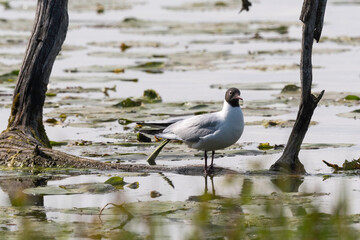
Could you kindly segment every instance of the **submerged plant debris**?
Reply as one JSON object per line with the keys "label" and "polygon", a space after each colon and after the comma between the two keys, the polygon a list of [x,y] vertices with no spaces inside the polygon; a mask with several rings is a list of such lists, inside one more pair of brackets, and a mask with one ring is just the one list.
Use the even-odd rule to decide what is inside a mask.
{"label": "submerged plant debris", "polygon": [[360,157],[359,159],[355,159],[351,161],[345,160],[341,167],[336,164],[332,164],[324,160],[323,161],[326,165],[334,169],[334,171],[338,171],[345,170],[343,171],[354,170],[359,170],[360,168]]}

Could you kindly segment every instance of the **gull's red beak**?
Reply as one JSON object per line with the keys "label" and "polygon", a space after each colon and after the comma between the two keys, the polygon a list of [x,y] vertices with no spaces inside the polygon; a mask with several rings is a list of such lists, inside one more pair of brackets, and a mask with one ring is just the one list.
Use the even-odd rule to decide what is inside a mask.
{"label": "gull's red beak", "polygon": [[243,100],[241,96],[239,95],[234,97],[236,98],[235,99]]}

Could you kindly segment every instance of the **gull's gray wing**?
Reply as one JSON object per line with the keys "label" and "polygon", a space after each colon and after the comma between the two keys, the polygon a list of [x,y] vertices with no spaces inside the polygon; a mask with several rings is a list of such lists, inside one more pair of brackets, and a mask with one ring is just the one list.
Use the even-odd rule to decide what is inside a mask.
{"label": "gull's gray wing", "polygon": [[218,126],[220,125],[220,121],[216,113],[207,114],[196,116],[183,120],[176,122],[165,129],[162,134],[159,134],[159,137],[162,137],[172,139],[176,139],[188,142],[198,142],[201,138],[211,134],[218,130]]}

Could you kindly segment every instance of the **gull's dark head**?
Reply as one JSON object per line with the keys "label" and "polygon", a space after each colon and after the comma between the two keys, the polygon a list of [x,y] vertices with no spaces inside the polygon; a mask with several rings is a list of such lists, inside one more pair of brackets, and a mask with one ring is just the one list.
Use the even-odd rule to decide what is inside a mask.
{"label": "gull's dark head", "polygon": [[228,89],[225,96],[225,100],[233,107],[239,107],[239,100],[242,100],[241,96],[240,98],[240,93],[239,89],[235,88],[231,88],[229,89]]}

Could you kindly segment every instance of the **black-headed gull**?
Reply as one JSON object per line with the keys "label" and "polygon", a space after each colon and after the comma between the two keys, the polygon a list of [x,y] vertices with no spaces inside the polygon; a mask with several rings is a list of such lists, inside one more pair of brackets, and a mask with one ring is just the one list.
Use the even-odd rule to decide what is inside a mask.
{"label": "black-headed gull", "polygon": [[212,157],[209,170],[213,170],[213,163],[215,150],[226,148],[237,142],[243,133],[244,123],[243,114],[238,101],[243,99],[240,96],[240,91],[236,88],[231,88],[227,90],[222,110],[217,112],[194,116],[171,124],[155,135],[157,137],[166,139],[153,153],[148,160],[150,159],[154,160],[164,146],[171,140],[180,140],[192,148],[204,151],[204,157],[205,163],[204,170],[206,174],[208,174],[207,161],[207,152],[212,151]]}

